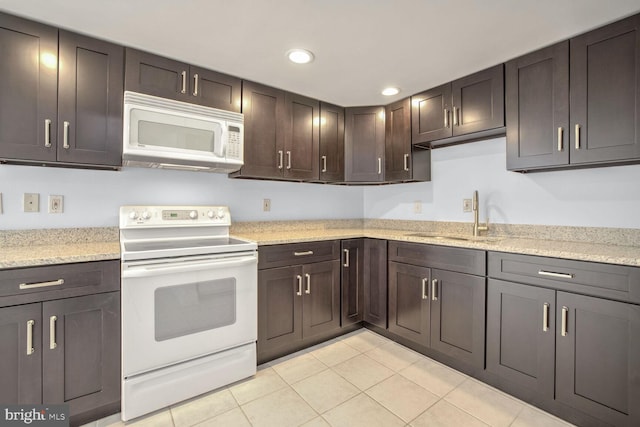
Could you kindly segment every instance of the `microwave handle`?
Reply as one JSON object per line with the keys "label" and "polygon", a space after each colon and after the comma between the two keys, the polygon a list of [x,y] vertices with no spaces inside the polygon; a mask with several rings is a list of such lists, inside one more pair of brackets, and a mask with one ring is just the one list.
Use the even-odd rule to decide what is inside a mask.
{"label": "microwave handle", "polygon": [[214,143],[214,155],[220,158],[225,157],[227,141],[229,136],[227,131],[226,125],[221,128],[220,137]]}
{"label": "microwave handle", "polygon": [[137,265],[124,268],[122,272],[122,278],[135,278],[150,277],[170,273],[185,273],[194,271],[205,270],[221,269],[246,266],[257,265],[257,257],[254,255],[240,257],[230,258],[226,260],[210,260],[206,259],[202,260],[188,262],[170,262],[157,264]]}

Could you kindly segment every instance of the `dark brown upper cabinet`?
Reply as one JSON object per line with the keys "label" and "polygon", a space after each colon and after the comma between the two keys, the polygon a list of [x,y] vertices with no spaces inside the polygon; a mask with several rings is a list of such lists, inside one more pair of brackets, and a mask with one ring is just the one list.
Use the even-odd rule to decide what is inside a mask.
{"label": "dark brown upper cabinet", "polygon": [[376,183],[384,181],[385,127],[385,108],[380,106],[374,107],[354,107],[345,109],[345,182]]}
{"label": "dark brown upper cabinet", "polygon": [[319,137],[320,105],[319,101],[252,82],[243,81],[244,143],[244,164],[241,170],[230,175],[236,177],[296,180],[300,181],[318,180],[319,172]]}
{"label": "dark brown upper cabinet", "polygon": [[497,135],[504,134],[504,74],[503,65],[501,64],[426,91],[411,97],[412,111],[412,143],[427,146],[434,146],[445,145],[490,137]]}
{"label": "dark brown upper cabinet", "polygon": [[631,163],[640,161],[640,28],[640,15],[636,15],[576,37],[572,39],[510,61],[506,66],[507,130],[507,170],[523,171]]}
{"label": "dark brown upper cabinet", "polygon": [[0,118],[0,158],[9,162],[61,165],[77,165],[85,167],[116,167],[121,166],[124,47],[64,31],[51,27],[0,13],[0,43],[3,47],[4,58],[0,66],[0,75],[13,77],[0,80],[0,108],[3,112]]}
{"label": "dark brown upper cabinet", "polygon": [[569,161],[568,135],[569,117],[569,42],[565,41],[510,61],[505,66],[507,138],[507,170],[518,170],[549,166],[567,165]]}
{"label": "dark brown upper cabinet", "polygon": [[198,67],[149,53],[128,48],[126,48],[126,65],[125,90],[147,94],[240,113],[241,107],[241,94],[242,82],[239,78]]}
{"label": "dark brown upper cabinet", "polygon": [[344,181],[344,147],[345,111],[343,107],[321,102],[320,105],[320,137],[319,141],[320,169],[319,175],[320,181],[327,182],[340,182]]}
{"label": "dark brown upper cabinet", "polygon": [[412,174],[411,165],[412,160],[411,155],[411,118],[410,99],[408,98],[385,106],[385,181],[405,181],[411,179]]}

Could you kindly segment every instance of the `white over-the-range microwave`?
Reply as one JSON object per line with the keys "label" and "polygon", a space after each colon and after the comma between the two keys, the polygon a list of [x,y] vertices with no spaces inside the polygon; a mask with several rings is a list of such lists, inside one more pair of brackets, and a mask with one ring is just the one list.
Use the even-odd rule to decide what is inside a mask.
{"label": "white over-the-range microwave", "polygon": [[123,158],[123,165],[128,166],[190,170],[227,173],[239,170],[243,164],[243,114],[132,92],[126,91],[124,95]]}

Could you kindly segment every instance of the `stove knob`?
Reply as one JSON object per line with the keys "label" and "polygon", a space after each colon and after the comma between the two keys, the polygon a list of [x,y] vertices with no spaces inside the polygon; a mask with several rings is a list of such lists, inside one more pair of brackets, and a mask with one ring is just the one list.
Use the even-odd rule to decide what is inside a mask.
{"label": "stove knob", "polygon": [[142,219],[146,220],[150,218],[151,216],[151,215],[148,211],[144,211],[142,214]]}
{"label": "stove knob", "polygon": [[219,219],[223,219],[225,216],[225,210],[221,208],[217,210],[217,218]]}
{"label": "stove knob", "polygon": [[215,218],[213,217],[215,216],[213,211],[211,210],[209,210],[207,214],[207,216],[211,219]]}
{"label": "stove knob", "polygon": [[138,217],[138,213],[135,211],[131,211],[129,215],[129,218],[133,220],[136,220]]}
{"label": "stove knob", "polygon": [[198,218],[198,214],[197,211],[194,210],[189,212],[189,217],[190,219],[194,219],[194,220]]}

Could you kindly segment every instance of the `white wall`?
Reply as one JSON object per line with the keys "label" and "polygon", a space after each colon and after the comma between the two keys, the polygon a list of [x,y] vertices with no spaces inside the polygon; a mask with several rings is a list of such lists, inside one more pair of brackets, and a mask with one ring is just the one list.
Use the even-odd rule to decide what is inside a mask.
{"label": "white wall", "polygon": [[[3,212],[0,216],[0,229],[54,228],[118,226],[118,207],[129,204],[217,204],[230,206],[233,221],[285,220],[296,219],[339,219],[363,217],[363,190],[358,187],[350,187],[282,182],[230,179],[226,175],[183,171],[125,168],[121,171],[102,171],[26,166],[0,165],[0,190],[4,207]],[[22,195],[26,192],[40,193],[40,213],[22,213]],[[47,199],[49,194],[64,194],[64,214],[47,214]],[[271,212],[262,212],[262,198],[271,198]]]}
{"label": "white wall", "polygon": [[[432,182],[378,187],[369,187],[364,190],[364,210],[366,218],[473,222],[473,215],[462,211],[462,198],[471,198],[474,190],[479,190],[482,222],[488,210],[490,222],[510,224],[536,224],[578,226],[640,228],[640,165],[622,166],[564,171],[556,171],[521,174],[506,171],[505,137],[432,150]],[[422,201],[422,214],[414,213],[414,201]]]}

